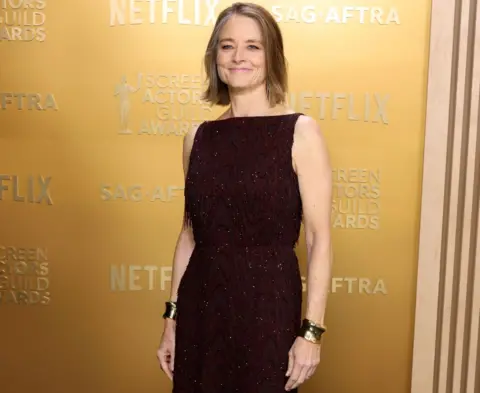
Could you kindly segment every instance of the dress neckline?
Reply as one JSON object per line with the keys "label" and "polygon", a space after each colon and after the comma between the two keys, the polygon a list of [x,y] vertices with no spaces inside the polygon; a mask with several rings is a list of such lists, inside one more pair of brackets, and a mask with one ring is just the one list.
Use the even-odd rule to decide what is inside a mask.
{"label": "dress neckline", "polygon": [[266,119],[279,118],[292,116],[298,114],[297,112],[291,112],[293,113],[288,113],[277,115],[265,115],[245,116],[238,116],[220,119],[217,119],[209,120],[209,122],[223,122],[237,120],[246,120],[250,119],[254,120],[259,119]]}

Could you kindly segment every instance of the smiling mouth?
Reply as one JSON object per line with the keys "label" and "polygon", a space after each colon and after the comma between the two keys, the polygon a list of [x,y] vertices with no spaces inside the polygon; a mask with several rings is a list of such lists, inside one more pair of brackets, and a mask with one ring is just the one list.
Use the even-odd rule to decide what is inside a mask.
{"label": "smiling mouth", "polygon": [[247,68],[246,68],[231,68],[230,71],[237,72],[246,72],[251,70]]}

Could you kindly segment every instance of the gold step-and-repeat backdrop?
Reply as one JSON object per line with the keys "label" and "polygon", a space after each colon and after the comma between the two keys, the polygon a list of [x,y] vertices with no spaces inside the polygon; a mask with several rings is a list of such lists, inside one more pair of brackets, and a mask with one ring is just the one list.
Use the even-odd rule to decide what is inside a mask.
{"label": "gold step-and-repeat backdrop", "polygon": [[[172,386],[157,364],[156,351],[163,325],[161,315],[170,290],[172,258],[183,212],[182,137],[191,126],[216,117],[222,109],[209,107],[199,100],[204,83],[201,61],[215,18],[232,0],[0,0],[0,328],[1,344],[0,390],[5,393],[127,393],[168,392]],[[258,1],[272,12],[283,30],[290,71],[290,107],[318,119],[328,141],[332,155],[334,193],[332,221],[335,261],[326,321],[329,328],[317,374],[302,387],[302,393],[409,393],[415,292],[428,53],[430,0],[268,0]],[[306,275],[305,241],[297,247],[302,271]]]}

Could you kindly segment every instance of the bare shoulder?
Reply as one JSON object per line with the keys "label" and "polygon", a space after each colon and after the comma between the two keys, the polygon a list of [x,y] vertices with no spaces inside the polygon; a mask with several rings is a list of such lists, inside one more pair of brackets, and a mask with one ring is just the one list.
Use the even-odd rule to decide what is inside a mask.
{"label": "bare shoulder", "polygon": [[305,174],[313,171],[324,170],[328,171],[330,167],[330,160],[326,142],[320,127],[316,120],[306,115],[300,115],[295,126],[292,150],[292,162],[294,171],[299,175],[305,176]]}
{"label": "bare shoulder", "polygon": [[281,113],[287,115],[295,114],[296,112],[295,110],[287,106],[282,106],[283,111],[282,109]]}
{"label": "bare shoulder", "polygon": [[316,150],[320,149],[322,151],[326,149],[326,142],[324,136],[320,127],[317,121],[311,117],[305,115],[301,115],[298,119],[295,126],[294,133],[294,150],[298,152]]}
{"label": "bare shoulder", "polygon": [[229,118],[229,110],[224,111],[217,119],[214,120],[223,120]]}

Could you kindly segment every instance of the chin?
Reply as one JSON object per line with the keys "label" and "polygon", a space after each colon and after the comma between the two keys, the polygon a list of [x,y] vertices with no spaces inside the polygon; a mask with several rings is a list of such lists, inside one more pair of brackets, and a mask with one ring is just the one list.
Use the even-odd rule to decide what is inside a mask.
{"label": "chin", "polygon": [[252,89],[258,86],[259,86],[258,82],[242,79],[244,80],[234,78],[230,78],[229,82],[228,80],[228,85],[233,88],[238,89]]}
{"label": "chin", "polygon": [[237,90],[250,90],[255,88],[256,86],[252,84],[249,84],[231,83],[229,84],[230,88]]}

